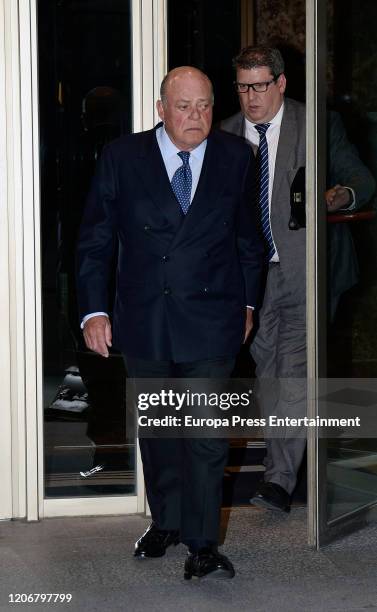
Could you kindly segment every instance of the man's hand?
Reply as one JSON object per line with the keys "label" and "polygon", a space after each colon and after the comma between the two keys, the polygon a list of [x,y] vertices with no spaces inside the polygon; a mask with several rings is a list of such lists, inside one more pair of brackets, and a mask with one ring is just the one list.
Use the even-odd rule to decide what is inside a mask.
{"label": "man's hand", "polygon": [[110,322],[107,316],[99,315],[91,318],[85,323],[83,333],[86,346],[91,350],[105,357],[109,356],[108,347],[112,347],[112,335]]}
{"label": "man's hand", "polygon": [[253,309],[249,308],[246,308],[246,315],[245,330],[245,334],[243,343],[245,343],[252,330],[253,326]]}
{"label": "man's hand", "polygon": [[346,208],[350,205],[352,196],[351,195],[350,190],[338,184],[326,191],[325,196],[328,212],[334,212],[339,209]]}

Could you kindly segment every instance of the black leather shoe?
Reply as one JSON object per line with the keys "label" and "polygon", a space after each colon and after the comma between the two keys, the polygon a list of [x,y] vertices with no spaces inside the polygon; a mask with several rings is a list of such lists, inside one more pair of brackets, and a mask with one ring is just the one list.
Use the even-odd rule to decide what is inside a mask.
{"label": "black leather shoe", "polygon": [[203,548],[196,552],[189,552],[184,567],[184,578],[189,581],[194,576],[201,578],[210,574],[214,577],[219,578],[233,578],[236,573],[232,564],[226,556],[220,554],[217,550],[209,548]]}
{"label": "black leather shoe", "polygon": [[250,499],[250,503],[265,508],[286,512],[290,512],[290,496],[286,490],[278,484],[271,482],[265,482],[260,485],[254,496]]}
{"label": "black leather shoe", "polygon": [[135,547],[134,556],[143,558],[146,557],[151,557],[155,558],[165,555],[166,549],[172,544],[176,545],[180,543],[179,536],[179,532],[175,531],[159,530],[153,522],[151,524],[141,538],[136,542]]}

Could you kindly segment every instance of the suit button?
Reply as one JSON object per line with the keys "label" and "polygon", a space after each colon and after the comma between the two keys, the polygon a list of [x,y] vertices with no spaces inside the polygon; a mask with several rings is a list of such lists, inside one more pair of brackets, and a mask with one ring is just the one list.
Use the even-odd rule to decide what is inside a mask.
{"label": "suit button", "polygon": [[148,231],[152,228],[148,225],[145,225],[144,228],[145,231]]}
{"label": "suit button", "polygon": [[205,287],[204,290],[205,293],[208,293],[209,292],[209,288],[207,287]]}
{"label": "suit button", "polygon": [[223,224],[226,228],[229,224],[228,221],[224,221]]}
{"label": "suit button", "polygon": [[169,287],[165,287],[164,291],[164,295],[170,295],[171,293],[171,289]]}
{"label": "suit button", "polygon": [[165,262],[169,261],[170,257],[168,255],[164,255],[162,258],[162,261]]}

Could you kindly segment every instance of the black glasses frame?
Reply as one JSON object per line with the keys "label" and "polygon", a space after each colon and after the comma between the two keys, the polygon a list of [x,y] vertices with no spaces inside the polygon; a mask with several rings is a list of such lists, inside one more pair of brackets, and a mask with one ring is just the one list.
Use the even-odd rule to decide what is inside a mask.
{"label": "black glasses frame", "polygon": [[[281,74],[280,74],[276,76],[271,80],[266,82],[256,83],[240,83],[236,81],[232,82],[235,87],[237,93],[248,93],[250,88],[252,88],[254,92],[259,93],[263,93],[267,91],[269,86],[273,83],[277,81]],[[245,91],[240,91],[240,86],[247,89],[243,90]],[[256,89],[257,86],[263,86],[263,89]]]}

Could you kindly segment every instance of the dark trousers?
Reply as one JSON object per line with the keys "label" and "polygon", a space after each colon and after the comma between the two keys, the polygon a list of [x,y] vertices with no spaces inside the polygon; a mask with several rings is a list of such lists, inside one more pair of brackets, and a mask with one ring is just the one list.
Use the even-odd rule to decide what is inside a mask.
{"label": "dark trousers", "polygon": [[[222,480],[228,454],[228,440],[216,438],[178,439],[167,438],[159,439],[139,439],[147,496],[153,520],[161,530],[179,530],[181,541],[193,549],[217,543],[219,535],[221,500],[222,500]],[[228,379],[234,367],[235,358],[222,358],[185,363],[175,363],[171,361],[148,361],[125,356],[128,377],[136,378],[203,378]]]}

